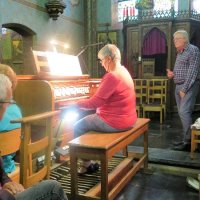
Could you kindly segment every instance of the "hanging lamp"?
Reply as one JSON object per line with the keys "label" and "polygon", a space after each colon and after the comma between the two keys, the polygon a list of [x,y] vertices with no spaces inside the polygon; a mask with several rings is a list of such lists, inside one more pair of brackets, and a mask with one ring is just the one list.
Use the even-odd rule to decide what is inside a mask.
{"label": "hanging lamp", "polygon": [[64,9],[66,8],[66,4],[61,0],[48,0],[48,1],[45,5],[47,9],[47,11],[51,19],[52,18],[53,20],[57,20],[57,19],[59,16],[59,14],[62,14]]}

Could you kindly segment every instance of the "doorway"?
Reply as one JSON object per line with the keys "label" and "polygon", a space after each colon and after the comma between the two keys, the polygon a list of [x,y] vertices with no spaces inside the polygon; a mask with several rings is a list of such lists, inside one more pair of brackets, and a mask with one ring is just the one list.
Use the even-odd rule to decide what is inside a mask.
{"label": "doorway", "polygon": [[164,33],[159,29],[155,27],[154,27],[146,34],[143,41],[142,52],[142,60],[150,60],[154,61],[154,67],[152,76],[166,76],[167,57],[168,48],[167,46],[166,37]]}
{"label": "doorway", "polygon": [[9,24],[4,24],[3,23],[0,38],[1,36],[1,46],[0,55],[1,55],[0,59],[1,63],[6,64],[13,68],[14,71],[19,75],[19,74],[23,75],[28,74],[32,75],[35,74],[34,68],[35,69],[34,65],[32,52],[33,42],[33,38],[35,34],[36,33],[29,28],[21,24],[11,23],[7,23]]}

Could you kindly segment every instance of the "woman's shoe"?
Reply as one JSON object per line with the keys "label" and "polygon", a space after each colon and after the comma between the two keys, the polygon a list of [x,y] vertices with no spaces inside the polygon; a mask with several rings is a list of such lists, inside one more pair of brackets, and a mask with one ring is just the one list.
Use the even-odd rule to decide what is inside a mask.
{"label": "woman's shoe", "polygon": [[80,168],[78,170],[78,174],[81,175],[87,173],[93,173],[98,171],[99,169],[99,164],[97,163],[91,163],[88,167],[82,166],[84,165],[80,166]]}

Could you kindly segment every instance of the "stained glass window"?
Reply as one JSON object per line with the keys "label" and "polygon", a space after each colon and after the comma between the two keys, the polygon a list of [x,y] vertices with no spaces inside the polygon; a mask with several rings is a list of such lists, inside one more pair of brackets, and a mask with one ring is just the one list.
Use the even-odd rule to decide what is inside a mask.
{"label": "stained glass window", "polygon": [[[138,11],[135,7],[137,0],[118,0],[118,22],[120,22],[126,19],[127,17],[132,16],[136,16],[138,15]],[[173,5],[175,11],[179,10],[178,9],[178,0],[154,0],[154,10],[170,10]],[[200,1],[198,0],[194,0],[195,2]],[[198,7],[200,7],[199,5]]]}
{"label": "stained glass window", "polygon": [[129,16],[134,16],[138,15],[138,11],[139,10],[135,9],[135,4],[136,0],[131,0],[121,1],[119,0],[118,3],[118,21],[120,22],[127,18]]}
{"label": "stained glass window", "polygon": [[173,8],[174,6],[174,8],[177,12],[178,8],[178,0],[154,0],[154,10],[170,10],[172,6]]}
{"label": "stained glass window", "polygon": [[171,9],[171,0],[163,0],[165,1],[161,0],[154,0],[154,10],[167,10]]}
{"label": "stained glass window", "polygon": [[200,13],[200,5],[199,0],[193,0],[192,9],[195,10],[199,13]]}

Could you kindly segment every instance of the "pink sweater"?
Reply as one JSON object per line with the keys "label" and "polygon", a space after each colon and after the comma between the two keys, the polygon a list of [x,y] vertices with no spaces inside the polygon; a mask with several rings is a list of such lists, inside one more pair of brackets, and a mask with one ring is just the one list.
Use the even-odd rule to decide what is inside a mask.
{"label": "pink sweater", "polygon": [[136,99],[133,81],[130,75],[127,70],[123,67],[116,73],[114,72],[110,72],[105,74],[98,89],[94,95],[89,99],[82,100],[77,102],[77,104],[80,108],[89,109],[96,109],[96,113],[108,124],[113,127],[118,129],[122,129],[127,128],[134,125],[137,119],[136,106]]}

